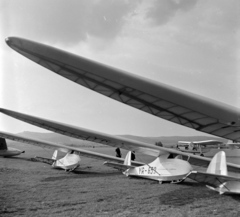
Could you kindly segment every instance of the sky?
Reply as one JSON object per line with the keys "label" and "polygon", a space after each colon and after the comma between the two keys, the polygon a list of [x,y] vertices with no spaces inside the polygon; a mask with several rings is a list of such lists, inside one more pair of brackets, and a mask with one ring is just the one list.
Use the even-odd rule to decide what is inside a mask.
{"label": "sky", "polygon": [[[69,1],[61,0],[41,0],[37,1],[27,0],[16,1],[12,0],[0,0],[0,68],[0,107],[102,132],[116,135],[127,134],[142,136],[180,136],[207,135],[191,129],[166,121],[125,105],[87,89],[53,73],[20,55],[6,45],[5,38],[9,36],[17,36],[53,46],[102,63],[194,93],[240,108],[240,43],[240,2],[236,0],[144,0],[73,0]],[[0,114],[0,130],[15,133],[26,131],[47,132],[41,129]]]}

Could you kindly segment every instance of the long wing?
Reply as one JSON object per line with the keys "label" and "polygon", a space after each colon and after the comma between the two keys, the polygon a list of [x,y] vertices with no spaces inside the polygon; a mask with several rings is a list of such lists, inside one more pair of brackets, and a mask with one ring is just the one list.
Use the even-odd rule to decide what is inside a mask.
{"label": "long wing", "polygon": [[[58,133],[68,136],[79,139],[86,140],[98,143],[121,148],[132,151],[140,152],[146,154],[157,157],[161,155],[172,154],[173,156],[180,155],[182,156],[184,160],[188,160],[190,164],[207,167],[210,163],[211,159],[186,153],[172,149],[157,146],[150,144],[145,143],[118,136],[115,136],[86,129],[57,122],[41,118],[28,115],[22,113],[16,112],[9,110],[0,108],[0,112],[33,125],[52,131]],[[228,162],[228,170],[234,172],[240,172],[240,165],[236,165]]]}
{"label": "long wing", "polygon": [[134,168],[136,167],[132,166],[116,163],[110,162],[104,162],[104,165],[110,167],[123,171],[125,171],[130,168]]}
{"label": "long wing", "polygon": [[197,95],[160,83],[135,75],[123,71],[115,68],[98,63],[93,61],[52,47],[28,40],[15,37],[10,37],[5,40],[10,47],[40,65],[74,82],[99,93],[123,103],[136,108],[153,115],[178,124],[203,132],[235,141],[240,141],[240,110],[234,107]]}
{"label": "long wing", "polygon": [[[103,154],[90,151],[83,149],[70,146],[63,145],[47,141],[39,140],[31,138],[29,138],[13,134],[1,131],[0,132],[0,137],[11,140],[29,144],[41,147],[55,150],[56,149],[60,150],[64,152],[73,151],[79,152],[81,156],[86,156],[84,157],[92,158],[100,160],[102,160],[119,163],[119,164],[123,164],[124,160],[125,159],[115,157],[108,155]],[[144,163],[138,162],[133,162],[131,163],[135,166],[139,166],[144,165]]]}
{"label": "long wing", "polygon": [[198,182],[203,183],[207,185],[209,185],[213,187],[217,187],[222,184],[228,181],[239,181],[240,183],[240,179],[235,177],[228,176],[215,174],[201,172],[193,171],[188,175],[188,178],[190,178]]}
{"label": "long wing", "polygon": [[215,145],[222,144],[222,142],[221,141],[213,140],[207,140],[203,141],[196,141],[192,143],[194,144],[205,145],[206,146],[211,145]]}

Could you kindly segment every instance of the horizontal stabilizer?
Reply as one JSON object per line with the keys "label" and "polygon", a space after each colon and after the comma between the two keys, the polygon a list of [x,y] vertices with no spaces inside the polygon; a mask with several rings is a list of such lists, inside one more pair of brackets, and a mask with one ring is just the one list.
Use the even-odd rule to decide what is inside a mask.
{"label": "horizontal stabilizer", "polygon": [[224,175],[213,174],[202,172],[192,171],[187,177],[196,181],[210,186],[215,187],[215,188],[228,181],[240,181],[240,178],[233,177]]}
{"label": "horizontal stabilizer", "polygon": [[136,168],[134,166],[121,164],[118,163],[108,162],[107,161],[103,163],[105,164],[103,165],[117,169],[121,171],[127,171],[125,170],[132,168]]}

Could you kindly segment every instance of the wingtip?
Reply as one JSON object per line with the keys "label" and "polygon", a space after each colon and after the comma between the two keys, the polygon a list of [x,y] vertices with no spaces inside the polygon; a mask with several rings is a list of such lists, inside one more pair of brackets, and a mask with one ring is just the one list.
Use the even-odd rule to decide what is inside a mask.
{"label": "wingtip", "polygon": [[4,114],[5,114],[10,111],[12,110],[5,109],[0,107],[0,112]]}
{"label": "wingtip", "polygon": [[25,39],[17,37],[11,36],[10,37],[6,37],[5,40],[6,44],[13,49],[15,49],[15,47],[19,47],[20,45],[20,48],[22,43]]}
{"label": "wingtip", "polygon": [[5,41],[7,45],[11,47],[12,37],[9,37],[5,38]]}

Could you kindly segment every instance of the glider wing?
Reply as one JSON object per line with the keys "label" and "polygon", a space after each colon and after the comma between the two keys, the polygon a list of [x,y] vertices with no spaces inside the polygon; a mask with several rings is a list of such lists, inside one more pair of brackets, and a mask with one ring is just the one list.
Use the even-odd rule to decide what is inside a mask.
{"label": "glider wing", "polygon": [[[11,140],[28,144],[50,149],[56,150],[56,149],[61,151],[64,152],[74,151],[80,153],[81,156],[85,156],[85,157],[108,161],[117,163],[122,164],[124,163],[124,159],[112,156],[99,153],[86,150],[81,148],[59,144],[47,141],[39,140],[31,138],[29,138],[13,134],[1,131],[0,132],[0,137]],[[138,162],[132,162],[133,165],[138,166],[144,165],[144,163]]]}
{"label": "glider wing", "polygon": [[76,83],[108,97],[143,111],[153,115],[178,124],[203,132],[224,138],[236,141],[240,141],[240,110],[234,107],[192,93],[135,75],[70,53],[42,44],[25,39],[14,37],[8,37],[6,42],[11,48],[40,65]]}
{"label": "glider wing", "polygon": [[[9,110],[0,108],[0,112],[33,125],[61,134],[75,138],[94,142],[124,149],[132,151],[139,152],[149,155],[157,157],[163,155],[168,155],[172,154],[173,157],[180,155],[183,159],[188,161],[189,163],[194,165],[207,167],[212,159],[204,157],[194,155],[189,153],[185,153],[177,150],[158,146],[126,138],[120,136],[116,136],[103,133],[74,126],[37,117]],[[240,172],[240,165],[233,164],[228,162],[228,170],[234,172]]]}

